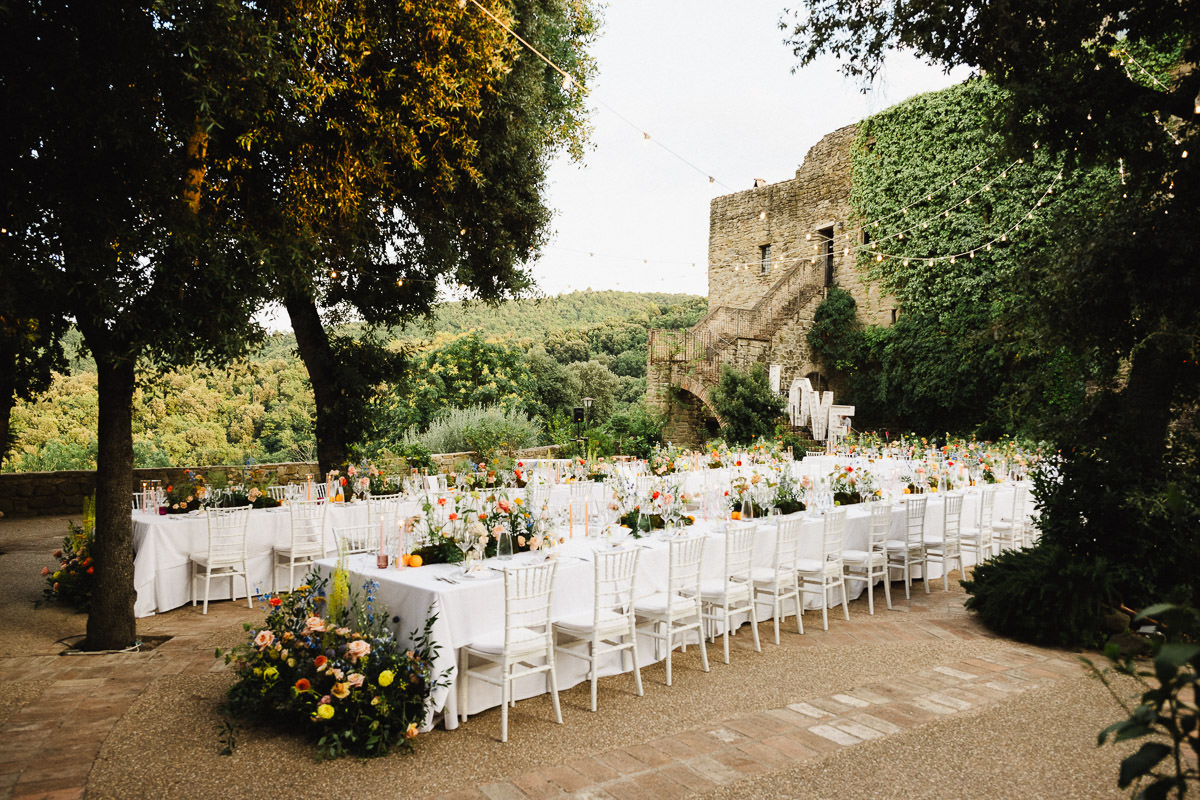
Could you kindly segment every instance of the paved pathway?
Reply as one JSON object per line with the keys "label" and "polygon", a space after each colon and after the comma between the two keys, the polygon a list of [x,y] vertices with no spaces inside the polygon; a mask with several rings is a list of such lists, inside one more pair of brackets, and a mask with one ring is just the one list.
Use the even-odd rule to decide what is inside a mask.
{"label": "paved pathway", "polygon": [[[570,797],[581,798],[677,798],[727,785],[751,776],[782,769],[871,740],[880,739],[946,717],[1001,702],[1013,695],[1081,674],[1080,664],[1069,654],[1014,645],[985,658],[969,658],[909,674],[901,674],[832,695],[806,698],[779,708],[728,719],[634,747],[614,749],[597,755],[512,776],[506,779],[447,796],[464,800]],[[930,638],[975,638],[987,635],[970,620],[959,623],[922,622],[898,615],[904,622],[882,621],[878,615],[873,619],[855,618],[855,623],[884,637],[890,632],[908,641]],[[809,634],[818,639],[832,635],[815,626]]]}
{"label": "paved pathway", "polygon": [[[949,661],[921,671],[894,675],[831,695],[792,698],[785,706],[714,721],[670,736],[544,766],[446,796],[461,798],[608,798],[681,797],[727,786],[748,777],[764,775],[975,709],[1002,703],[1007,697],[1082,674],[1072,654],[1015,645],[991,649],[988,657]],[[88,776],[108,733],[152,681],[163,676],[221,671],[225,665],[214,658],[212,636],[261,617],[261,610],[226,602],[213,604],[207,617],[189,608],[140,622],[140,633],[173,636],[152,652],[102,655],[38,655],[0,658],[0,686],[40,685],[46,688],[15,713],[0,708],[6,736],[0,749],[0,798],[83,798]],[[850,624],[833,617],[830,631],[821,631],[819,619],[807,614],[805,636],[791,636],[784,646],[805,647],[994,638],[964,611],[962,593],[943,593],[939,588],[930,596],[918,590],[907,603],[901,588],[894,612],[880,607],[873,618],[865,613],[865,603],[855,603]],[[763,648],[772,647],[769,624],[764,627]],[[744,647],[749,637],[738,636],[735,642]]]}

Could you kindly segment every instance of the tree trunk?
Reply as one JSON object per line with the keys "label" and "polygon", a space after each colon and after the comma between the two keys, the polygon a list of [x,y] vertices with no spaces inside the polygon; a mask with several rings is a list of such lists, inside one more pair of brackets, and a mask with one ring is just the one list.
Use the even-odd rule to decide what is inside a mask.
{"label": "tree trunk", "polygon": [[0,333],[0,466],[6,459],[10,444],[10,416],[15,403],[17,387],[16,382],[16,350],[10,337]]}
{"label": "tree trunk", "polygon": [[1123,458],[1136,460],[1153,474],[1163,470],[1167,439],[1181,364],[1188,354],[1178,347],[1178,340],[1170,332],[1149,337],[1133,358],[1127,383],[1120,395],[1117,439]]}
{"label": "tree trunk", "polygon": [[93,348],[98,376],[98,436],[96,518],[96,535],[93,549],[96,572],[87,627],[86,648],[92,650],[122,649],[136,642],[134,568],[130,501],[133,483],[132,401],[135,384],[134,364],[128,357]]}
{"label": "tree trunk", "polygon": [[297,294],[290,294],[285,302],[296,338],[299,353],[306,367],[313,390],[316,410],[315,429],[319,469],[323,474],[345,462],[346,457],[341,390],[337,385],[334,358],[327,333],[322,324],[315,304],[311,298]]}

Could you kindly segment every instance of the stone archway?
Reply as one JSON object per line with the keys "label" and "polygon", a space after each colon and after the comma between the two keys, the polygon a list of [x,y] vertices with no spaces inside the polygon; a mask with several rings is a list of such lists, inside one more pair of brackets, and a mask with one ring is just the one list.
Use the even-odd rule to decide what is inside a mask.
{"label": "stone archway", "polygon": [[690,376],[679,376],[672,384],[666,409],[667,418],[664,424],[663,439],[673,443],[697,448],[710,438],[716,437],[724,423],[711,405],[709,394],[710,387]]}

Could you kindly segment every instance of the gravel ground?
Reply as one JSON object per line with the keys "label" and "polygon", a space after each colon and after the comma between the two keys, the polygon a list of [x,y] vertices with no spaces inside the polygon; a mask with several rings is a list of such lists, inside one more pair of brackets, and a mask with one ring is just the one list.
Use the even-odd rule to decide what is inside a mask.
{"label": "gravel ground", "polygon": [[[646,697],[635,698],[630,675],[601,680],[598,713],[589,712],[587,684],[562,692],[564,726],[553,725],[548,697],[521,701],[510,714],[510,743],[498,743],[499,711],[486,711],[455,732],[436,730],[417,739],[416,752],[369,760],[316,761],[308,741],[276,731],[237,723],[235,755],[218,755],[219,703],[232,678],[220,671],[198,676],[178,675],[154,680],[118,723],[104,745],[88,780],[87,798],[328,797],[349,792],[387,797],[420,797],[469,788],[619,747],[634,748],[644,742],[738,716],[997,651],[1011,645],[1002,639],[944,640],[880,644],[856,642],[849,637],[784,634],[782,647],[773,646],[766,625],[761,655],[749,650],[749,636],[738,635],[730,666],[713,659],[711,674],[700,672],[697,648],[676,656],[674,685],[666,688],[661,664],[643,669]],[[993,704],[714,790],[712,797],[885,797],[1092,798],[1125,796],[1115,786],[1118,762],[1132,747],[1095,747],[1097,731],[1122,716],[1119,708],[1099,682],[1082,675]],[[42,590],[38,572],[62,539],[66,518],[3,521],[0,534],[0,655],[59,652],[56,640],[82,632],[86,618],[51,606],[29,611]],[[0,705],[0,724],[38,697],[40,686],[3,686],[10,703]],[[242,639],[241,625],[232,623],[205,644],[228,647]],[[864,600],[851,605],[852,623],[831,619],[831,630],[853,631],[854,619],[867,615]],[[138,626],[147,634],[171,627],[172,613]],[[889,618],[902,625],[910,615],[895,612]],[[819,629],[819,619],[807,614],[806,623]]]}

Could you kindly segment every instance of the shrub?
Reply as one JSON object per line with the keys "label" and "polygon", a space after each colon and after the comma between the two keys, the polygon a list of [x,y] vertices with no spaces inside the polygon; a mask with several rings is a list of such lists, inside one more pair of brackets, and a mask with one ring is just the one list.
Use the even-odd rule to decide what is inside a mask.
{"label": "shrub", "polygon": [[474,451],[480,461],[489,461],[501,455],[512,455],[523,448],[535,446],[540,432],[535,424],[521,411],[503,409],[497,406],[487,407],[475,407],[450,410],[433,422],[425,432],[405,439],[405,446],[415,443],[422,445],[435,453]]}
{"label": "shrub", "polygon": [[721,431],[722,437],[733,444],[745,444],[753,442],[760,437],[771,437],[784,407],[784,399],[771,390],[768,376],[762,364],[755,364],[749,373],[741,373],[723,364],[719,383],[710,393],[713,408],[725,423]]}
{"label": "shrub", "polygon": [[999,556],[975,566],[971,580],[962,580],[962,585],[970,595],[965,606],[978,613],[985,625],[1001,634],[1038,645],[1098,645],[1103,637],[1103,616],[1115,603],[1114,573],[1105,559],[1075,560],[1060,548],[1043,540],[1030,549],[1005,551]]}
{"label": "shrub", "polygon": [[445,684],[432,680],[432,665],[437,649],[431,642],[432,616],[427,620],[423,633],[413,632],[411,648],[402,646],[387,627],[388,612],[373,602],[374,582],[364,585],[365,597],[351,594],[341,603],[324,606],[324,580],[313,574],[305,584],[285,597],[273,596],[268,600],[269,613],[261,629],[248,629],[252,639],[226,655],[226,663],[234,663],[238,679],[227,694],[226,711],[235,716],[248,717],[303,732],[315,739],[320,757],[338,757],[342,755],[380,756],[397,744],[408,747],[426,718],[426,705],[432,689]]}

